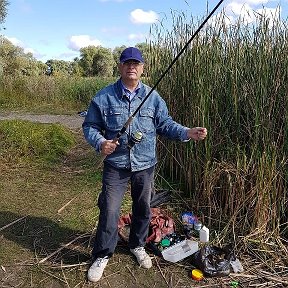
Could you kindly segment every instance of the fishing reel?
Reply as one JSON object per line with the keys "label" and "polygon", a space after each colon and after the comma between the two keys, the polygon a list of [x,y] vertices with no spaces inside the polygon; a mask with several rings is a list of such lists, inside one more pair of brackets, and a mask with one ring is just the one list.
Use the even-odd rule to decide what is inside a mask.
{"label": "fishing reel", "polygon": [[136,144],[140,143],[143,137],[143,134],[139,131],[135,131],[137,132],[132,133],[130,137],[129,138],[127,146],[128,149],[130,149]]}

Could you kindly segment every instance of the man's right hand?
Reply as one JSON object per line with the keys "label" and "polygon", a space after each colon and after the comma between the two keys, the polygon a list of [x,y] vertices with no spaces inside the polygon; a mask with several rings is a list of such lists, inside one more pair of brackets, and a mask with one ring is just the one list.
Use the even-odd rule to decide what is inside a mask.
{"label": "man's right hand", "polygon": [[119,144],[118,140],[114,141],[116,140],[105,140],[101,145],[101,154],[104,155],[109,155],[114,152],[116,148]]}

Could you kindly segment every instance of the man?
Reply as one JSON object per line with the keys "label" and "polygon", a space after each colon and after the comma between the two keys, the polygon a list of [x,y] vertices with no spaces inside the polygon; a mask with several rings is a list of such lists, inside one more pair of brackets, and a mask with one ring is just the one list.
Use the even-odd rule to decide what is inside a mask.
{"label": "man", "polygon": [[86,140],[99,152],[105,157],[102,182],[102,191],[99,196],[98,203],[100,214],[92,256],[95,260],[88,272],[88,280],[95,282],[100,279],[107,264],[114,251],[117,244],[118,232],[117,226],[121,207],[121,203],[129,181],[131,185],[132,209],[132,220],[129,238],[129,246],[131,253],[135,255],[139,264],[144,268],[149,268],[153,265],[150,256],[146,253],[144,248],[149,228],[150,218],[150,202],[152,195],[154,179],[154,167],[157,161],[156,156],[156,134],[175,140],[186,141],[190,139],[203,140],[207,134],[206,128],[197,127],[191,129],[178,124],[169,116],[166,104],[156,91],[152,92],[130,124],[126,131],[117,141],[113,141],[127,120],[139,106],[151,88],[141,82],[139,77],[143,74],[144,61],[141,53],[137,48],[128,47],[120,55],[119,71],[121,76],[119,80],[98,92],[91,102],[83,124],[83,130]]}

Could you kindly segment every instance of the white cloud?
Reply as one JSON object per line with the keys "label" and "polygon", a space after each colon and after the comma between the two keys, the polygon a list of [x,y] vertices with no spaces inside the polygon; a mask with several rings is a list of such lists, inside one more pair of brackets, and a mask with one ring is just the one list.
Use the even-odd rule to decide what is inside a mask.
{"label": "white cloud", "polygon": [[269,1],[272,2],[269,0],[235,0],[235,2],[237,2],[241,4],[248,3],[246,4],[250,4],[254,6],[260,5],[263,4],[261,5],[268,3]]}
{"label": "white cloud", "polygon": [[70,61],[74,61],[72,60],[76,57],[79,57],[79,53],[73,52],[66,52],[62,53],[56,56],[57,59],[61,60]]}
{"label": "white cloud", "polygon": [[252,7],[248,4],[244,3],[238,3],[241,1],[235,2],[237,1],[233,1],[226,6],[226,11],[227,15],[233,16],[240,17],[244,23],[251,23],[255,20],[254,13]]}
{"label": "white cloud", "polygon": [[140,9],[134,9],[130,14],[130,19],[133,23],[138,24],[148,24],[155,23],[159,18],[158,14],[156,12],[149,10],[151,11],[145,12],[144,10]]}
{"label": "white cloud", "polygon": [[230,4],[235,5],[233,4],[243,6],[245,4],[251,7],[253,6],[255,7],[260,5],[264,6],[263,5],[269,2],[273,2],[274,0],[270,1],[272,0],[234,0],[230,1],[226,1],[229,3],[227,6],[232,5]]}
{"label": "white cloud", "polygon": [[133,40],[142,41],[146,39],[146,35],[144,34],[140,34],[142,33],[134,34],[132,33],[128,35],[128,39],[131,40]]}
{"label": "white cloud", "polygon": [[[228,4],[226,5],[225,10],[226,14],[231,20],[232,23],[234,18],[235,21],[237,19],[235,18],[240,18],[243,23],[248,24],[254,22],[258,16],[265,16],[266,18],[275,19],[275,17],[279,17],[281,12],[281,10],[279,7],[275,8],[271,8],[263,7],[265,3],[272,2],[274,2],[274,0],[233,0]],[[259,9],[256,8],[260,6],[261,4],[263,8]]]}
{"label": "white cloud", "polygon": [[68,47],[69,48],[74,51],[79,51],[81,48],[89,46],[97,46],[101,45],[101,42],[97,39],[90,37],[92,36],[86,35],[73,35],[75,36],[71,36],[69,40]]}
{"label": "white cloud", "polygon": [[33,48],[29,47],[28,47],[20,40],[14,37],[9,37],[5,36],[6,39],[10,41],[13,45],[23,48],[23,52],[26,53],[32,53],[33,57],[40,61],[45,62],[49,59],[57,59],[62,60],[71,61],[74,59],[73,58],[77,57],[79,53],[71,52],[61,53],[63,54],[57,55],[48,55],[41,53]]}
{"label": "white cloud", "polygon": [[277,6],[276,8],[268,8],[264,6],[265,3],[279,1],[277,0],[232,0],[225,6],[224,11],[226,13],[219,13],[212,16],[208,22],[208,25],[213,26],[221,25],[225,24],[227,26],[235,24],[236,22],[240,20],[241,24],[248,25],[257,21],[261,17],[265,17],[269,22],[269,26],[272,26],[275,22],[273,21],[280,19],[281,13],[281,7]]}
{"label": "white cloud", "polygon": [[[226,27],[227,26],[232,25],[234,21],[235,21],[233,16],[230,16],[226,14],[219,13],[217,14],[212,16],[208,21],[208,25],[214,27],[218,25],[220,25],[222,26],[224,23]],[[200,34],[203,32],[205,35],[205,31],[200,31],[199,35]]]}
{"label": "white cloud", "polygon": [[256,12],[262,16],[265,16],[266,18],[270,18],[274,19],[279,17],[281,13],[281,7],[276,7],[278,8],[267,8],[257,9]]}
{"label": "white cloud", "polygon": [[34,49],[30,47],[28,47],[20,40],[14,37],[9,37],[5,36],[5,38],[11,42],[14,46],[17,46],[23,48],[24,53],[32,53],[33,56],[36,57],[36,55],[39,55],[39,52]]}
{"label": "white cloud", "polygon": [[28,47],[26,48],[24,48],[24,53],[31,53],[33,55],[38,53],[36,52],[35,49]]}
{"label": "white cloud", "polygon": [[228,14],[234,14],[239,15],[244,12],[251,11],[253,11],[252,10],[251,6],[246,3],[240,3],[240,1],[232,1],[227,5],[225,9]]}
{"label": "white cloud", "polygon": [[22,41],[14,37],[9,37],[5,36],[6,39],[10,41],[13,45],[22,47],[23,49],[24,45]]}

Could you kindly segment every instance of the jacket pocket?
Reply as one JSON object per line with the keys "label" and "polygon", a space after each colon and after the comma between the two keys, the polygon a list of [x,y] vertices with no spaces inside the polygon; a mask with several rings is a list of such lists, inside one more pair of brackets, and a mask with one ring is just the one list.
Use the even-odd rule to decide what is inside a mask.
{"label": "jacket pocket", "polygon": [[106,128],[109,130],[114,131],[119,131],[125,123],[124,120],[123,108],[119,107],[110,107],[112,108],[105,109],[104,112],[104,116],[106,124]]}
{"label": "jacket pocket", "polygon": [[155,110],[151,108],[146,108],[144,109],[140,109],[139,115],[140,115],[139,119],[139,123],[141,127],[143,132],[150,132],[155,130],[155,124],[154,120],[155,116]]}

